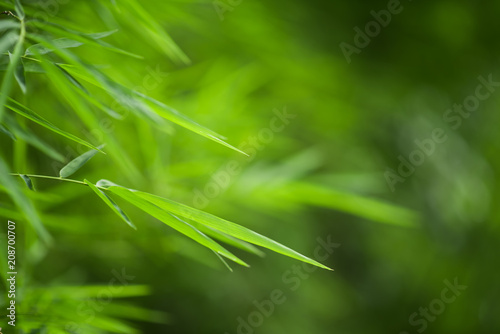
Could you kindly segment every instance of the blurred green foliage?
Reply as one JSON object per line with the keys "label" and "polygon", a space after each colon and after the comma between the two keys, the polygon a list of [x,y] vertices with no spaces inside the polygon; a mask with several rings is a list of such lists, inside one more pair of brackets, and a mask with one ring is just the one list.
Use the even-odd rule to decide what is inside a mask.
{"label": "blurred green foliage", "polygon": [[[86,186],[54,180],[32,178],[36,191],[29,190],[21,179],[8,173],[38,174],[58,177],[61,167],[90,148],[61,136],[4,107],[2,124],[17,134],[15,142],[7,131],[0,131],[0,215],[17,223],[18,297],[18,323],[25,333],[242,333],[496,333],[499,329],[500,270],[496,269],[499,239],[498,188],[496,179],[500,168],[497,111],[500,95],[494,88],[467,116],[451,122],[444,117],[476,92],[481,77],[500,81],[498,62],[499,47],[494,35],[500,3],[456,1],[401,1],[399,12],[362,47],[356,46],[357,32],[365,29],[391,2],[282,1],[160,1],[150,0],[94,1],[22,0],[27,21],[39,19],[89,34],[118,31],[100,36],[81,35],[80,45],[60,43],[58,52],[39,48],[26,55],[63,62],[59,70],[22,58],[24,81],[11,59],[15,59],[14,17],[1,17],[2,93],[11,68],[9,96],[65,131],[96,147],[105,143],[105,154],[97,154],[70,177],[93,182],[103,179],[180,202],[238,223],[289,246],[336,271],[315,270],[295,260],[265,251],[265,257],[255,248],[243,250],[229,244],[228,249],[252,267],[234,266],[231,273],[212,252],[118,198],[114,198],[138,228],[134,231]],[[171,122],[152,117],[140,101],[166,113],[172,107],[207,128],[204,137]],[[403,178],[399,170],[402,159],[410,162],[412,152],[422,150],[415,141],[428,143],[435,129],[443,129],[447,141],[433,144],[432,154],[421,153],[424,161]],[[67,64],[74,54],[110,79],[93,81],[93,77]],[[47,39],[68,37],[51,25],[28,24],[28,32]],[[2,228],[1,275],[6,280],[6,229]],[[359,49],[347,62],[340,44],[345,42]],[[389,169],[405,181],[395,183],[393,192],[386,179]],[[250,158],[217,143],[220,139],[249,154]],[[13,3],[0,1],[0,7],[19,15]],[[89,93],[79,95],[71,84],[71,77]],[[46,41],[27,38],[22,49]],[[0,303],[5,311],[8,295],[0,294]],[[465,285],[467,289],[450,290],[452,284]],[[116,101],[118,93],[127,96],[128,101]],[[2,320],[3,333],[13,330]],[[140,94],[162,102],[157,105]]]}

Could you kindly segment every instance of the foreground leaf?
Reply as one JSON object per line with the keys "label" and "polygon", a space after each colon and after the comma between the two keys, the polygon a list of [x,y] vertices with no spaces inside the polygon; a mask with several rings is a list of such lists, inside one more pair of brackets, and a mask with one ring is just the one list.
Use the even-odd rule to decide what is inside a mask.
{"label": "foreground leaf", "polygon": [[242,226],[223,219],[205,212],[174,201],[170,200],[154,195],[138,191],[115,186],[107,188],[112,192],[124,198],[141,198],[153,205],[153,207],[162,209],[173,214],[192,220],[241,240],[263,247],[298,260],[326,269],[331,269],[314,260],[307,257],[273,240]]}
{"label": "foreground leaf", "polygon": [[168,212],[137,195],[136,193],[124,188],[116,186],[113,186],[108,189],[128,202],[171,227],[206,247],[231,260],[241,265],[249,267],[248,265],[223,247],[188,223],[176,216]]}
{"label": "foreground leaf", "polygon": [[122,209],[109,197],[102,191],[93,184],[87,180],[85,179],[84,181],[111,209],[123,220],[131,227],[136,230],[137,230],[136,226],[134,225],[130,219]]}

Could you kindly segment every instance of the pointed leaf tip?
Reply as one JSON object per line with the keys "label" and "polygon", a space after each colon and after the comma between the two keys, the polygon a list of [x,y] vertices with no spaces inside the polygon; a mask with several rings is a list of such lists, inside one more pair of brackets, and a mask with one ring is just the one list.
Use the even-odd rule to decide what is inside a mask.
{"label": "pointed leaf tip", "polygon": [[[76,172],[78,170],[95,155],[98,151],[96,150],[91,150],[84,153],[71,161],[65,166],[61,169],[59,174],[61,178],[66,178],[70,176]],[[103,145],[102,145],[98,147],[99,150],[103,148],[105,146]]]}

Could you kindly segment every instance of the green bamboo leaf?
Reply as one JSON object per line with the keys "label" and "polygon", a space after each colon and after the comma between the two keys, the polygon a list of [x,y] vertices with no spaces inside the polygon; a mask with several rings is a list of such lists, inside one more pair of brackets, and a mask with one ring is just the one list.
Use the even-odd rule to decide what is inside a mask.
{"label": "green bamboo leaf", "polygon": [[112,186],[108,189],[128,202],[183,234],[206,247],[231,260],[241,265],[249,267],[248,265],[223,247],[185,221],[169,212],[166,211],[146,200],[136,195],[136,193],[124,188],[117,186]]}
{"label": "green bamboo leaf", "polygon": [[99,189],[93,184],[87,180],[85,178],[84,182],[103,200],[105,204],[106,204],[123,220],[131,227],[136,230],[137,230],[136,226],[134,225],[130,219],[122,209],[109,197],[102,191]]}
{"label": "green bamboo leaf", "polygon": [[25,18],[25,13],[23,7],[20,2],[20,0],[15,0],[15,9],[18,17],[22,20]]}
{"label": "green bamboo leaf", "polygon": [[173,214],[189,219],[244,241],[269,249],[273,251],[290,257],[325,269],[331,269],[314,260],[307,257],[273,240],[242,226],[223,219],[205,212],[174,201],[170,200],[154,195],[134,190],[127,189],[122,187],[111,186],[107,189],[120,196],[137,197],[145,200],[155,206]]}
{"label": "green bamboo leaf", "polygon": [[33,191],[35,191],[32,181],[28,176],[24,174],[20,174],[20,176],[26,184],[29,189]]}
{"label": "green bamboo leaf", "polygon": [[[14,76],[21,89],[24,94],[26,94],[26,86],[25,73],[24,66],[22,61],[19,61],[14,73]],[[13,56],[9,51],[8,54],[11,62],[13,60]]]}
{"label": "green bamboo leaf", "polygon": [[[91,150],[84,153],[71,161],[65,166],[61,169],[59,174],[61,178],[66,178],[70,176],[76,172],[78,170],[87,162],[97,153],[98,153],[98,150]],[[98,147],[99,150],[105,146],[103,145],[102,145]]]}
{"label": "green bamboo leaf", "polygon": [[6,107],[11,110],[24,117],[29,119],[38,124],[58,134],[78,143],[88,147],[92,149],[99,150],[98,148],[82,139],[75,136],[60,129],[30,109],[16,101],[10,98],[7,98]]}
{"label": "green bamboo leaf", "polygon": [[191,223],[194,227],[211,237],[227,244],[238,248],[261,257],[265,257],[265,253],[253,245],[216,230],[191,220]]}

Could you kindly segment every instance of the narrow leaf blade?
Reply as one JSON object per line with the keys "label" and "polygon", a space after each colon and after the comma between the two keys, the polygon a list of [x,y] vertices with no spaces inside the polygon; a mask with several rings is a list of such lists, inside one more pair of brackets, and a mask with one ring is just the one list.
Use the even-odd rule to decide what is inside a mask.
{"label": "narrow leaf blade", "polygon": [[170,200],[154,195],[134,190],[133,191],[120,187],[110,187],[109,190],[119,195],[123,195],[128,193],[132,193],[137,197],[142,198],[160,208],[166,211],[179,216],[190,219],[244,241],[269,249],[273,251],[290,257],[325,269],[331,270],[331,269],[314,260],[307,257],[271,239],[242,226],[223,219],[205,212],[174,201]]}
{"label": "narrow leaf blade", "polygon": [[[99,151],[95,150],[91,150],[84,153],[71,161],[65,166],[60,170],[60,177],[65,178],[69,177],[77,171],[95,155]],[[98,148],[100,149],[104,146],[102,145]]]}
{"label": "narrow leaf blade", "polygon": [[241,265],[249,267],[248,265],[216,242],[180,218],[166,211],[135,194],[135,193],[125,188],[117,186],[113,186],[107,189],[145,212],[161,221],[174,229],[206,247]]}
{"label": "narrow leaf blade", "polygon": [[102,199],[104,203],[108,205],[115,213],[131,227],[136,230],[137,230],[137,228],[123,210],[108,196],[102,191],[93,184],[87,180],[85,178],[84,182]]}

